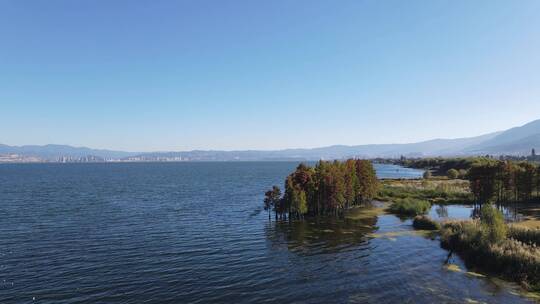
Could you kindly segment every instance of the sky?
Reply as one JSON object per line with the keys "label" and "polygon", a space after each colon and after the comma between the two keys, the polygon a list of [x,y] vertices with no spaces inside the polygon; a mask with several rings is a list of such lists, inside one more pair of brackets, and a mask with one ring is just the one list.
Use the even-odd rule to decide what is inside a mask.
{"label": "sky", "polygon": [[11,145],[42,144],[64,144],[131,151],[153,151],[205,149],[273,149],[380,143],[404,143],[439,138],[453,138],[473,136],[514,127],[540,118],[540,1],[403,1],[353,0],[325,1],[305,0],[284,1],[158,0],[124,1],[111,0],[79,1],[58,1],[0,0],[0,143]]}

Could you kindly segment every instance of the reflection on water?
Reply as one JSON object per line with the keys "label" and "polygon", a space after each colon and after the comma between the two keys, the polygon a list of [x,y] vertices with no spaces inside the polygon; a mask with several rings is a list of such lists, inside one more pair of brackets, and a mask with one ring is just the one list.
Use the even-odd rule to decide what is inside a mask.
{"label": "reflection on water", "polygon": [[333,253],[353,247],[362,246],[368,242],[368,235],[377,230],[376,223],[378,218],[374,216],[371,218],[359,220],[326,218],[324,219],[310,219],[303,221],[296,221],[292,222],[284,221],[279,221],[272,224],[267,230],[268,238],[272,241],[279,244],[286,244],[289,250],[294,253],[306,255],[324,253]]}
{"label": "reflection on water", "polygon": [[438,217],[441,218],[448,218],[448,210],[447,206],[443,205],[438,205],[437,207],[436,205],[435,211]]}
{"label": "reflection on water", "polygon": [[[478,218],[480,214],[480,205],[433,205],[428,214],[431,218],[438,220],[461,220],[473,218]],[[507,205],[499,205],[495,206],[503,213],[506,221],[511,222],[520,221],[527,217],[536,218],[540,218],[540,206],[535,207],[530,204],[509,204]]]}

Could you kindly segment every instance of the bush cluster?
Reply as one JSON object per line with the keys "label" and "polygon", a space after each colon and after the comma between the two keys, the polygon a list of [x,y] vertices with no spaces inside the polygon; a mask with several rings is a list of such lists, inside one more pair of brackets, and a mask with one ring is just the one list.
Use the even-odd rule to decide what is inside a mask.
{"label": "bush cluster", "polygon": [[482,207],[480,220],[446,222],[441,229],[441,245],[445,248],[456,251],[468,262],[489,272],[498,274],[505,278],[516,281],[533,290],[538,290],[540,286],[540,249],[535,246],[539,233],[527,231],[519,228],[510,228],[507,233],[507,228],[502,219],[502,214],[490,205],[486,205]]}
{"label": "bush cluster", "polygon": [[440,224],[436,221],[432,220],[430,217],[423,215],[419,215],[414,218],[413,222],[413,226],[415,229],[428,230],[439,230],[440,228]]}
{"label": "bush cluster", "polygon": [[402,199],[398,199],[389,206],[388,210],[393,213],[401,215],[414,216],[424,214],[428,212],[431,207],[431,205],[429,201],[410,198],[406,198]]}

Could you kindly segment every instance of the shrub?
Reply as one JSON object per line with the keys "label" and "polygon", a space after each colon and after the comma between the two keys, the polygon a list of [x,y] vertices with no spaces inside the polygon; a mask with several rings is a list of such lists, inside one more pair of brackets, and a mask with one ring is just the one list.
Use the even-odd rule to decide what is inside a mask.
{"label": "shrub", "polygon": [[486,204],[482,206],[480,214],[480,219],[482,226],[483,236],[487,242],[492,243],[497,243],[501,241],[506,238],[506,232],[507,228],[504,222],[504,218],[502,213],[490,204]]}
{"label": "shrub", "polygon": [[452,168],[447,171],[447,177],[450,179],[457,179],[459,176],[459,172],[455,169]]}
{"label": "shrub", "polygon": [[398,214],[410,216],[414,216],[427,213],[431,207],[430,201],[408,198],[404,199],[399,199],[390,205],[389,210],[390,212]]}
{"label": "shrub", "polygon": [[413,222],[413,226],[415,229],[430,230],[439,230],[440,228],[440,224],[436,221],[432,220],[430,217],[423,215],[419,215],[414,218]]}
{"label": "shrub", "polygon": [[430,170],[426,170],[423,174],[423,178],[425,179],[429,179],[433,176],[432,175]]}

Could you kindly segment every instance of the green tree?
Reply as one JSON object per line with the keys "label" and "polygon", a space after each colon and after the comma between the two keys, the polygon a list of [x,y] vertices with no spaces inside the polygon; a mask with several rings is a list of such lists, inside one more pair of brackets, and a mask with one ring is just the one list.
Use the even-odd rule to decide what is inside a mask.
{"label": "green tree", "polygon": [[490,243],[496,243],[501,241],[506,238],[507,231],[502,212],[495,208],[490,204],[486,204],[481,207],[480,217],[483,233],[483,239]]}
{"label": "green tree", "polygon": [[377,193],[379,189],[379,182],[377,178],[375,170],[371,162],[367,160],[356,160],[356,170],[358,182],[358,187],[356,192],[357,198],[357,202],[361,203],[372,200]]}
{"label": "green tree", "polygon": [[357,190],[358,192],[359,184],[358,178],[356,172],[356,161],[350,159],[345,162],[343,170],[344,170],[345,194],[345,201],[346,207],[356,204]]}
{"label": "green tree", "polygon": [[307,204],[306,193],[303,191],[295,191],[294,198],[294,208],[297,214],[297,218],[303,218],[304,214],[306,214],[308,210]]}

